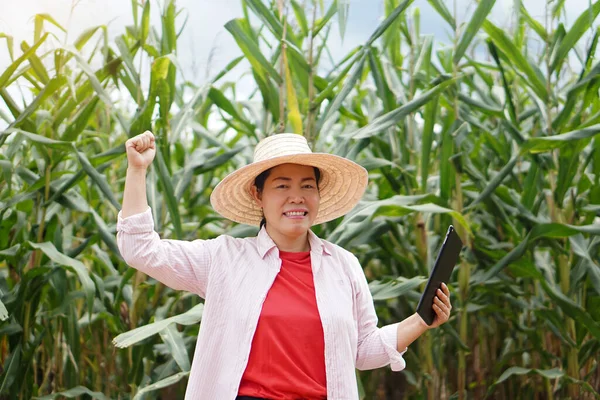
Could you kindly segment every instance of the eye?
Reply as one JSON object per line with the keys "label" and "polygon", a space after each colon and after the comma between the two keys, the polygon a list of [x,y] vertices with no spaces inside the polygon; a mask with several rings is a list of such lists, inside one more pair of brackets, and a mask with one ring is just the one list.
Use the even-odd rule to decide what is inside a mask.
{"label": "eye", "polygon": [[276,186],[277,189],[282,188],[287,188],[287,185],[283,184]]}
{"label": "eye", "polygon": [[315,188],[313,187],[315,186],[311,184],[308,184],[304,185],[304,188],[311,189]]}

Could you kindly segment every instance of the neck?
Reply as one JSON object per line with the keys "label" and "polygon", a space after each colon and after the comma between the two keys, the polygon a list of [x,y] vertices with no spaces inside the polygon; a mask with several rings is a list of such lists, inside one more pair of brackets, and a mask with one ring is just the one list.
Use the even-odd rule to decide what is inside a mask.
{"label": "neck", "polygon": [[297,236],[286,235],[280,232],[271,229],[267,223],[266,231],[277,246],[279,250],[289,252],[304,252],[310,250],[310,245],[308,239],[308,232],[305,232]]}

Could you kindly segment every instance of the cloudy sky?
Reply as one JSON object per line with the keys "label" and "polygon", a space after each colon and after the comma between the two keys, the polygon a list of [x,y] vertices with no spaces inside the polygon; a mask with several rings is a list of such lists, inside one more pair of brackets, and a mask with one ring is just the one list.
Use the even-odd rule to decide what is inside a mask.
{"label": "cloudy sky", "polygon": [[[26,40],[31,46],[33,34],[33,16],[38,13],[48,13],[69,30],[68,42],[72,42],[82,30],[95,25],[108,24],[111,39],[123,32],[124,26],[132,24],[131,1],[124,0],[0,0],[0,32],[14,37],[16,55],[20,54],[19,42]],[[240,53],[237,46],[223,26],[227,21],[241,16],[240,0],[178,0],[176,5],[189,15],[189,20],[179,44],[178,57],[188,79],[195,78],[202,83],[207,72],[209,53],[214,52],[209,71],[214,73]],[[364,42],[380,22],[383,11],[383,0],[348,0],[350,4],[349,21],[344,41],[338,45],[332,46],[334,56],[341,56],[350,49]],[[437,43],[445,42],[450,34],[448,26],[431,8],[426,0],[415,0],[412,8],[419,7],[421,14],[421,33],[435,35]],[[507,26],[511,20],[513,0],[497,0],[492,13],[492,19],[502,26]],[[466,17],[471,14],[476,4],[474,0],[444,0],[452,11],[454,1],[456,1],[460,21],[464,21]],[[572,22],[589,5],[588,0],[568,0],[567,21]],[[546,0],[521,0],[532,15],[542,19]],[[0,74],[10,63],[5,39],[0,38]],[[153,0],[153,24],[158,25],[157,3],[163,4],[164,0]]]}

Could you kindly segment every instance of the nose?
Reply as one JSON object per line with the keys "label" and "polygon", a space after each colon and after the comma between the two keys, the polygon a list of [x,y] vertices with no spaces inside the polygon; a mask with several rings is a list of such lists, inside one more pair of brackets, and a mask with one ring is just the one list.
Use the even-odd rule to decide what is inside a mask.
{"label": "nose", "polygon": [[294,192],[290,193],[289,199],[288,199],[290,203],[304,203],[304,196],[303,196],[297,191],[292,191]]}

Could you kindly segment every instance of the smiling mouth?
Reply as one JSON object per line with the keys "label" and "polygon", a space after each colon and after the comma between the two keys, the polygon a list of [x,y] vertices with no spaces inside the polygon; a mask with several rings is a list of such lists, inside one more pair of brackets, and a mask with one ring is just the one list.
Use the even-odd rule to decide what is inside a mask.
{"label": "smiling mouth", "polygon": [[289,217],[302,217],[307,215],[308,213],[309,212],[304,212],[295,211],[291,212],[287,212],[283,213],[284,216]]}

